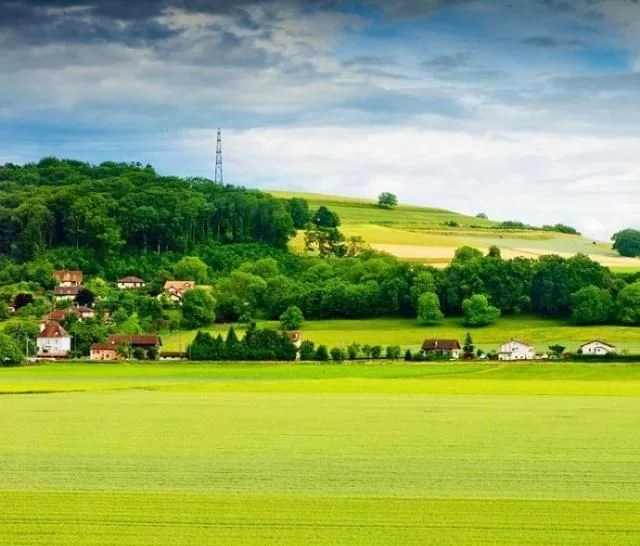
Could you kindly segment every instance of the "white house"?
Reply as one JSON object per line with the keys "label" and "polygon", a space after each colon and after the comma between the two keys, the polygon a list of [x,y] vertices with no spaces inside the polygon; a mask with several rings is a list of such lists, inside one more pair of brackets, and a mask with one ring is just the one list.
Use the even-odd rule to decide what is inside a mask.
{"label": "white house", "polygon": [[578,352],[585,355],[604,355],[609,354],[615,352],[615,346],[609,344],[600,340],[595,340],[584,344],[580,346]]}
{"label": "white house", "polygon": [[499,360],[533,360],[535,357],[535,349],[533,346],[521,341],[514,339],[501,345],[498,356]]}
{"label": "white house", "polygon": [[145,281],[137,277],[133,276],[128,276],[122,278],[117,281],[117,287],[120,289],[137,289],[145,287]]}
{"label": "white house", "polygon": [[71,337],[61,325],[54,321],[49,321],[37,337],[38,357],[59,358],[64,358],[68,357],[71,350]]}

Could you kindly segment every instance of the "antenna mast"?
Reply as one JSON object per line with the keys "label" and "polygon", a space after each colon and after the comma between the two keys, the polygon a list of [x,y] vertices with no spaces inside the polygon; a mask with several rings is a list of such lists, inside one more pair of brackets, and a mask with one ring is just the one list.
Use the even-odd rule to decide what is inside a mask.
{"label": "antenna mast", "polygon": [[223,184],[223,174],[222,151],[222,133],[220,127],[217,132],[216,158],[215,163],[215,171],[214,182],[218,184]]}

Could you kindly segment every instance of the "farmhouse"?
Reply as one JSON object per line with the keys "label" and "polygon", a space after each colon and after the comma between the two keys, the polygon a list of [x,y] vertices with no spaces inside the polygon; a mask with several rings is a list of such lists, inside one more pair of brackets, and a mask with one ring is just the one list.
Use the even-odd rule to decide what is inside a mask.
{"label": "farmhouse", "polygon": [[54,321],[48,321],[37,337],[37,354],[40,357],[55,358],[68,358],[71,348],[71,337],[59,323]]}
{"label": "farmhouse", "polygon": [[145,287],[145,281],[137,277],[133,276],[127,276],[122,278],[117,281],[117,287],[120,289],[137,289]]}
{"label": "farmhouse", "polygon": [[89,307],[80,306],[76,307],[72,307],[65,309],[55,309],[42,317],[40,325],[42,332],[47,322],[51,321],[60,322],[62,321],[70,315],[75,315],[78,319],[80,321],[87,318],[95,318],[95,311]]}
{"label": "farmhouse", "polygon": [[516,339],[510,339],[512,340],[501,345],[498,355],[499,360],[533,360],[535,357],[535,349],[532,345]]}
{"label": "farmhouse", "polygon": [[442,358],[452,358],[457,359],[460,357],[461,347],[457,340],[449,340],[445,339],[441,340],[435,339],[426,339],[422,346],[422,350],[427,357]]}
{"label": "farmhouse", "polygon": [[53,294],[56,301],[66,300],[70,301],[74,301],[78,294],[83,288],[82,286],[78,285],[67,285],[65,286],[59,285],[55,287]]}
{"label": "farmhouse", "polygon": [[66,287],[77,286],[81,286],[83,281],[83,275],[82,271],[64,270],[54,270],[52,273],[53,277],[58,281],[59,286]]}
{"label": "farmhouse", "polygon": [[118,356],[116,346],[111,344],[105,343],[93,343],[90,348],[90,360],[117,360]]}
{"label": "farmhouse", "polygon": [[166,281],[163,288],[164,294],[168,296],[171,300],[177,303],[181,303],[184,293],[188,290],[194,288],[196,284],[195,281]]}
{"label": "farmhouse", "polygon": [[615,346],[612,345],[600,340],[594,340],[580,346],[578,350],[578,354],[591,355],[606,355],[615,352]]}

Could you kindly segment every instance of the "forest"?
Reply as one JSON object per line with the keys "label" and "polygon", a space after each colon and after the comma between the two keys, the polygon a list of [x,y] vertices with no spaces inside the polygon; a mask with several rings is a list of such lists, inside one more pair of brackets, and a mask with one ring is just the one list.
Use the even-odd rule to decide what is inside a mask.
{"label": "forest", "polygon": [[[402,261],[359,244],[354,252],[293,254],[287,250],[287,242],[297,227],[316,234],[324,229],[338,234],[339,218],[324,207],[314,214],[302,199],[278,199],[258,191],[214,184],[208,180],[161,177],[149,166],[109,163],[94,166],[79,162],[49,158],[26,166],[5,165],[0,168],[0,298],[10,305],[18,293],[33,292],[37,297],[18,314],[25,316],[47,308],[48,295],[55,285],[50,273],[53,268],[81,269],[89,280],[84,285],[98,297],[96,306],[124,320],[133,314],[150,318],[140,325],[145,332],[167,327],[167,317],[160,311],[149,312],[149,300],[161,292],[164,281],[195,279],[199,285],[210,287],[215,310],[205,316],[221,322],[278,319],[289,307],[299,307],[305,319],[327,318],[417,317],[423,324],[436,323],[443,316],[473,315],[468,324],[477,327],[502,315],[527,313],[570,319],[579,324],[615,323],[640,324],[640,274],[617,274],[582,255],[567,258],[551,255],[535,259],[502,259],[499,248],[492,248],[486,256],[475,248],[461,247],[448,267],[441,269]],[[124,275],[136,275],[148,281],[144,294],[126,294],[108,287]],[[192,320],[188,327],[201,326]]]}

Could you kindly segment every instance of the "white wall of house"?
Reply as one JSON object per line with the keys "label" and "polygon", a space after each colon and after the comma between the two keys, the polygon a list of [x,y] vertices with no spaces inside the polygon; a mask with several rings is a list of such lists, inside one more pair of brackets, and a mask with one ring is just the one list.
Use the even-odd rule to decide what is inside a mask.
{"label": "white wall of house", "polygon": [[499,360],[531,360],[535,358],[535,351],[534,347],[525,344],[517,341],[511,341],[500,346]]}
{"label": "white wall of house", "polygon": [[125,282],[125,283],[118,282],[116,286],[120,289],[132,289],[143,288],[145,285],[145,283],[129,283]]}
{"label": "white wall of house", "polygon": [[68,353],[71,349],[71,336],[61,336],[63,337],[45,338],[38,338],[37,340],[38,354],[55,353]]}
{"label": "white wall of house", "polygon": [[607,345],[598,341],[594,341],[581,346],[582,354],[589,355],[605,355],[614,352],[614,348]]}

